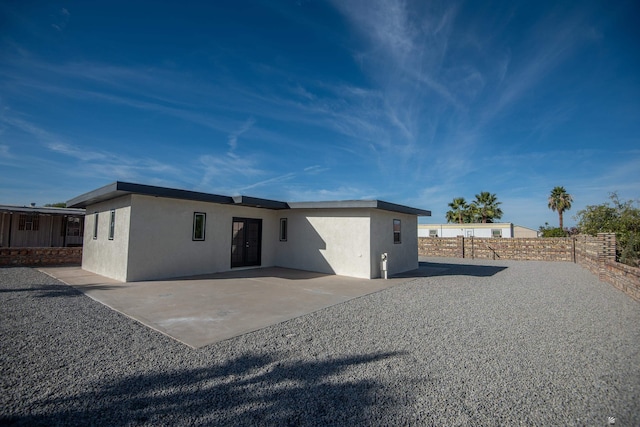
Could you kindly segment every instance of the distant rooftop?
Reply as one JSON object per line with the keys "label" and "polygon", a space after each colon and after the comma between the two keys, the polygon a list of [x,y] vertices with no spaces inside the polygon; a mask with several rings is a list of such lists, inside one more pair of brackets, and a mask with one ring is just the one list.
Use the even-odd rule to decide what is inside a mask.
{"label": "distant rooftop", "polygon": [[72,215],[81,216],[85,214],[85,209],[71,208],[49,207],[27,206],[20,206],[4,205],[0,205],[0,212],[13,213],[37,213],[43,215]]}

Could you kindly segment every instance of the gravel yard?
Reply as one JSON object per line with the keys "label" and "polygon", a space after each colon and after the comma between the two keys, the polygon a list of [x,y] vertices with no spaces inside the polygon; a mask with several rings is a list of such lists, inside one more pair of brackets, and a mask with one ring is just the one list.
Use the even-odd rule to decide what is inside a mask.
{"label": "gravel yard", "polygon": [[0,268],[0,385],[0,425],[81,425],[120,426],[143,425],[460,425],[607,425],[609,416],[620,426],[640,426],[640,304],[575,264],[430,258],[425,268],[431,275],[276,325],[199,349],[189,348],[112,310],[40,272],[26,268]]}

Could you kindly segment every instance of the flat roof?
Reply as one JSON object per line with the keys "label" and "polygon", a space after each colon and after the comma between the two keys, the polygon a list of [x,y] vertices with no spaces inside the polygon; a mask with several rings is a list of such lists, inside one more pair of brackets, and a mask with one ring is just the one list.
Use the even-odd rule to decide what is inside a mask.
{"label": "flat roof", "polygon": [[233,199],[235,204],[252,207],[271,209],[289,209],[289,204],[285,202],[259,198],[244,196],[234,196]]}
{"label": "flat roof", "polygon": [[83,194],[66,202],[68,206],[86,208],[87,206],[131,194],[139,194],[152,196],[209,202],[227,204],[234,204],[234,200],[230,197],[206,193],[162,187],[117,181],[97,189]]}
{"label": "flat roof", "polygon": [[131,194],[139,194],[160,197],[244,206],[278,210],[291,209],[325,209],[370,208],[421,216],[432,216],[430,211],[387,202],[378,200],[355,200],[311,202],[285,202],[246,196],[236,196],[232,197],[206,193],[147,185],[117,181],[108,185],[83,194],[68,201],[67,205],[71,207],[82,208],[98,203]]}
{"label": "flat roof", "polygon": [[288,202],[291,209],[325,209],[336,208],[340,209],[347,208],[369,208],[385,210],[395,212],[421,216],[431,216],[431,211],[411,207],[378,200],[347,200],[343,201],[332,201],[310,202]]}
{"label": "flat roof", "polygon": [[83,209],[66,208],[54,207],[42,207],[20,206],[4,205],[0,205],[0,212],[13,213],[37,213],[43,215],[66,215],[81,216],[85,215],[85,210]]}

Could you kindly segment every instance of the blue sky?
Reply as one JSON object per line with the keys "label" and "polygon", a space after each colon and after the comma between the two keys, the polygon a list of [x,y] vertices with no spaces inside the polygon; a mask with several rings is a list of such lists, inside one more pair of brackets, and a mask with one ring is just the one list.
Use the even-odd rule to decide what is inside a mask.
{"label": "blue sky", "polygon": [[240,194],[288,201],[362,199],[376,198],[431,210],[430,223],[444,222],[448,203],[455,197],[473,198],[480,191],[494,192],[502,203],[504,221],[535,228],[547,222],[557,226],[557,214],[547,209],[547,197],[554,186],[563,185],[574,198],[573,208],[565,214],[565,225],[573,225],[573,215],[587,205],[603,203],[614,190],[624,199],[640,198],[640,7],[637,1],[383,1],[250,0],[203,2],[0,1],[0,203],[21,205],[62,201],[118,180],[230,195]]}

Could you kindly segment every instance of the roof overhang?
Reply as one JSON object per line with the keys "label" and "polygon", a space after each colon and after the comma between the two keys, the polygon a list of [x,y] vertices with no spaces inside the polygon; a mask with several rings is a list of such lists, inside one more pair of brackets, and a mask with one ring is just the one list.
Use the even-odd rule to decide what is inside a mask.
{"label": "roof overhang", "polygon": [[234,204],[233,198],[226,196],[176,189],[146,185],[117,181],[113,183],[87,193],[81,195],[67,202],[67,206],[86,208],[87,206],[131,194],[138,194],[151,196],[218,203],[227,204]]}
{"label": "roof overhang", "polygon": [[29,213],[31,214],[36,213],[42,215],[74,216],[81,216],[85,215],[85,210],[83,209],[62,208],[52,207],[36,207],[20,206],[0,205],[0,212],[11,213]]}
{"label": "roof overhang", "polygon": [[358,208],[380,209],[383,210],[419,216],[431,216],[431,211],[420,209],[378,200],[348,200],[344,201],[333,201],[311,202],[288,202],[290,209],[335,209]]}
{"label": "roof overhang", "polygon": [[246,206],[251,207],[271,209],[278,210],[285,209],[289,209],[289,204],[285,202],[259,198],[244,196],[234,196],[233,200],[236,205]]}
{"label": "roof overhang", "polygon": [[431,216],[431,211],[401,205],[378,200],[357,200],[310,202],[285,202],[245,196],[237,196],[233,197],[176,189],[124,182],[117,181],[113,183],[81,195],[66,202],[69,207],[82,208],[105,201],[131,194],[139,194],[151,196],[234,205],[278,210],[289,209],[331,209],[362,208],[377,209],[419,216]]}

